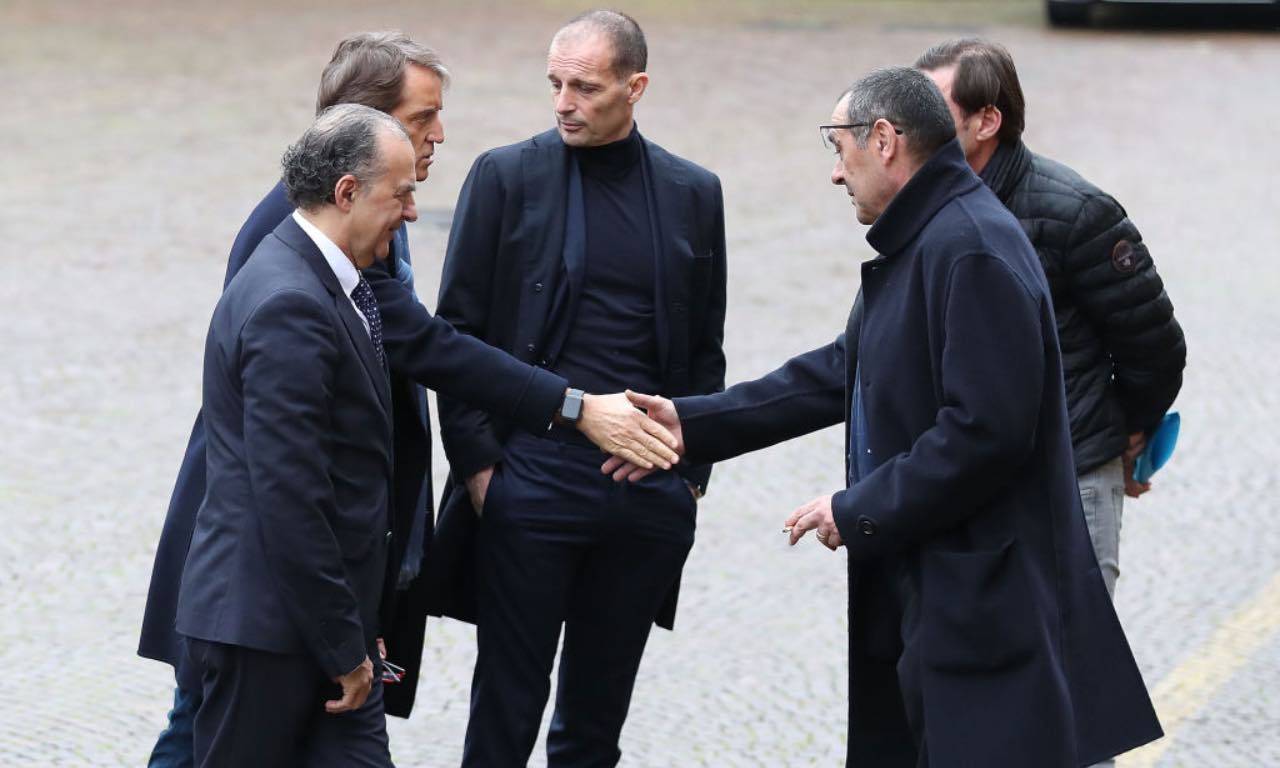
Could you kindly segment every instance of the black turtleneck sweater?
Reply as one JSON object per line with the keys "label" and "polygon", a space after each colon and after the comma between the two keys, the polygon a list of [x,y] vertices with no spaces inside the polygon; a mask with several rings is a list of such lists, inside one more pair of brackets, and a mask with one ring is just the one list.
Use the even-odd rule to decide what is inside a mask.
{"label": "black turtleneck sweater", "polygon": [[593,393],[617,392],[627,388],[644,392],[658,392],[661,388],[655,329],[655,253],[642,161],[642,142],[634,126],[628,138],[603,146],[573,149],[581,171],[585,216],[585,273],[577,311],[555,369],[576,386]]}

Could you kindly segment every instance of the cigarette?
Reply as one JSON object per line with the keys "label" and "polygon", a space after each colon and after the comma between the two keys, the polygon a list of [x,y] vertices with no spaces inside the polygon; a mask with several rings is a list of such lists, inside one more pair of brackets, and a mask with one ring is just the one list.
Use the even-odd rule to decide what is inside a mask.
{"label": "cigarette", "polygon": [[785,534],[789,534],[792,532],[793,528],[792,526],[783,527],[781,532]]}

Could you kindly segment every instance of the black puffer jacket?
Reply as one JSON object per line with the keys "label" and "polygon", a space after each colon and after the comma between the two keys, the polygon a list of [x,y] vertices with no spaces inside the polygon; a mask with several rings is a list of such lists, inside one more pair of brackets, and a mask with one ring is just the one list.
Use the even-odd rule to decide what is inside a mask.
{"label": "black puffer jacket", "polygon": [[1001,145],[980,175],[1018,219],[1039,256],[1050,286],[1058,325],[1074,454],[1078,473],[1083,474],[1117,457],[1125,450],[1128,433],[1152,429],[1173,402],[1181,386],[1186,354],[1183,332],[1173,316],[1173,308],[1141,236],[1118,203],[1068,167],[1033,153],[1021,143]]}

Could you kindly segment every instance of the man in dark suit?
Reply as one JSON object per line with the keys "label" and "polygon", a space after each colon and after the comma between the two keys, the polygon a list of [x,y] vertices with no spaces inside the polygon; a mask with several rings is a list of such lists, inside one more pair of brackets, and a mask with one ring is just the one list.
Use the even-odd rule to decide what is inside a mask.
{"label": "man in dark suit", "polygon": [[[644,35],[633,19],[618,13],[595,10],[572,21],[554,36],[547,63],[558,127],[521,143],[487,152],[476,161],[459,197],[442,279],[438,312],[459,329],[597,391],[651,387],[673,395],[719,391],[723,385],[722,331],[725,303],[723,204],[717,177],[645,140],[636,130],[632,111],[648,83]],[[709,466],[686,466],[628,486],[615,486],[599,471],[601,453],[570,430],[533,431],[442,396],[440,424],[451,471],[430,568],[438,573],[433,610],[478,623],[478,653],[463,763],[469,766],[524,766],[536,739],[561,629],[564,642],[555,712],[547,742],[549,765],[613,765],[620,758],[617,744],[651,623],[671,627],[679,575],[695,534],[695,498],[708,482]]]}
{"label": "man in dark suit", "polygon": [[822,135],[837,155],[831,181],[845,187],[879,257],[862,265],[862,288],[845,333],[829,345],[797,357],[761,379],[736,385],[719,395],[671,400],[638,396],[633,399],[678,433],[690,461],[722,460],[844,420],[846,430],[848,488],[806,503],[787,518],[793,544],[809,529],[829,548],[847,547],[850,606],[848,765],[853,766],[999,766],[1011,768],[1077,768],[1160,737],[1160,727],[1108,595],[1090,541],[1077,492],[1052,298],[1036,255],[1015,219],[966,164],[946,103],[929,78],[912,68],[889,68],[868,74],[842,97]]}
{"label": "man in dark suit", "polygon": [[[338,103],[358,103],[393,115],[405,126],[415,146],[417,181],[426,181],[436,146],[446,138],[441,113],[449,73],[436,52],[398,32],[357,33],[340,41],[321,76],[317,97],[317,113]],[[178,587],[197,510],[205,492],[205,432],[202,414],[198,414],[184,455],[157,548],[138,653],[179,668],[184,657],[181,637],[173,630]],[[413,582],[431,532],[430,419],[423,390],[393,368],[391,376],[396,460],[394,504],[402,533],[392,545],[398,587]],[[294,211],[282,182],[276,184],[252,211],[236,238],[227,261],[224,289],[244,265],[259,243]],[[180,768],[191,764],[190,722],[200,702],[198,686],[183,686],[180,674],[169,725],[159,738],[149,764],[155,768]],[[383,304],[406,305],[395,293],[405,293],[415,305],[407,230],[402,226],[392,243],[389,256],[370,281]],[[396,692],[411,702],[416,677]],[[434,355],[441,365],[460,362],[450,355]],[[393,275],[402,284],[398,292],[382,278]],[[392,326],[414,321],[390,318]],[[406,704],[392,710],[406,716]],[[390,352],[400,349],[383,339]],[[422,627],[417,627],[419,645]]]}
{"label": "man in dark suit", "polygon": [[402,221],[415,218],[413,145],[396,119],[367,107],[344,104],[326,111],[284,155],[284,184],[297,210],[266,237],[217,302],[206,343],[202,409],[207,433],[207,491],[198,513],[179,595],[177,628],[187,639],[187,653],[200,679],[203,702],[195,718],[195,759],[200,766],[390,765],[380,699],[366,703],[373,686],[378,618],[391,530],[391,397],[381,340],[381,318],[372,290],[357,270],[385,258]]}
{"label": "man in dark suit", "polygon": [[[396,233],[387,259],[364,272],[380,304],[393,403],[394,472],[392,500],[397,534],[392,538],[388,589],[385,594],[382,623],[392,657],[407,668],[402,684],[388,688],[387,713],[406,717],[413,704],[423,637],[423,579],[417,578],[432,533],[429,411],[422,386],[438,387],[522,423],[546,425],[553,419],[565,397],[566,379],[523,363],[454,330],[425,309],[414,293],[407,234],[403,225]],[[414,143],[417,181],[427,179],[436,144],[444,141],[442,92],[450,75],[435,52],[399,33],[360,33],[340,41],[322,76],[317,99],[317,112],[338,103],[360,103],[397,117]],[[179,583],[198,507],[205,493],[205,432],[202,414],[197,416],[175,487],[156,554],[139,649],[140,655],[170,663],[179,673],[169,727],[159,737],[150,765],[184,767],[191,764],[191,720],[200,703],[198,682],[182,681],[183,641],[173,629]],[[659,459],[625,400],[589,397],[578,428],[609,451],[624,453],[634,450],[652,460],[667,461],[670,453]],[[239,272],[261,240],[294,211],[280,182],[258,204],[240,231],[230,254],[224,286]]]}

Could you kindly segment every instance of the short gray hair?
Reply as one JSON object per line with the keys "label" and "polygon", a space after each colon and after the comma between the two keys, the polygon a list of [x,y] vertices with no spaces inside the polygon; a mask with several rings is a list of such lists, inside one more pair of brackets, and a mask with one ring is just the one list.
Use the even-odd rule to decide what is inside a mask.
{"label": "short gray hair", "polygon": [[619,11],[596,9],[579,14],[558,30],[552,42],[566,35],[589,31],[601,34],[608,39],[613,50],[611,68],[617,78],[622,79],[635,73],[645,71],[647,66],[647,43],[643,30],[633,17]]}
{"label": "short gray hair", "polygon": [[383,112],[358,104],[341,104],[323,111],[297,141],[286,149],[281,161],[285,188],[289,201],[297,207],[309,211],[335,202],[334,191],[338,180],[347,175],[352,175],[363,184],[379,177],[386,167],[379,151],[378,140],[383,133],[390,133],[409,142],[409,137],[398,121]]}
{"label": "short gray hair", "polygon": [[446,87],[450,81],[450,74],[437,53],[428,46],[418,43],[400,31],[359,32],[344,39],[337,44],[331,59],[322,74],[317,96],[317,114],[334,105],[342,103],[360,104],[384,112],[390,112],[399,105],[406,67],[411,64],[423,67],[435,73]]}
{"label": "short gray hair", "polygon": [[841,96],[848,99],[847,115],[850,124],[868,124],[851,130],[858,147],[866,148],[873,123],[882,117],[901,131],[907,140],[909,149],[917,159],[925,160],[956,136],[954,120],[940,91],[927,75],[911,67],[887,67],[874,70],[857,81]]}

